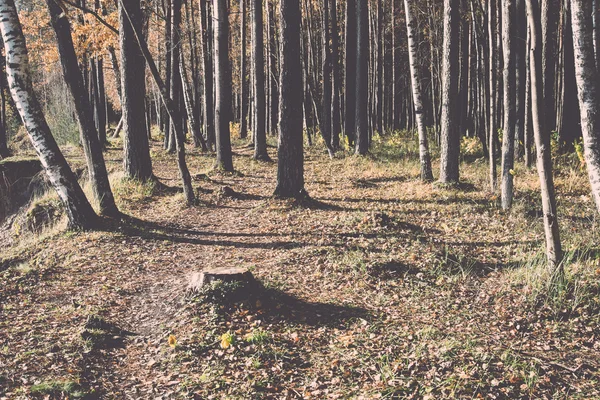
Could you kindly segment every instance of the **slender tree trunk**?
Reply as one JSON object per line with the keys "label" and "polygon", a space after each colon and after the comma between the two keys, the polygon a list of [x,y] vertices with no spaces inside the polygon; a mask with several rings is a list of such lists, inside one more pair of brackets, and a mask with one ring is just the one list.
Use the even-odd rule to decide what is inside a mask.
{"label": "slender tree trunk", "polygon": [[458,183],[459,177],[460,134],[458,128],[460,117],[456,112],[456,100],[458,95],[459,71],[459,61],[460,0],[444,0],[444,33],[442,79],[442,99],[441,138],[441,162],[440,183]]}
{"label": "slender tree trunk", "polygon": [[368,0],[358,0],[356,6],[356,19],[357,23],[356,36],[356,63],[355,86],[356,90],[354,95],[355,101],[355,153],[361,155],[366,155],[369,149],[368,97],[367,99],[368,84],[369,47],[368,6]]}
{"label": "slender tree trunk", "polygon": [[593,4],[593,11],[592,9],[593,21],[594,48],[596,69],[600,72],[600,0],[592,0]]}
{"label": "slender tree trunk", "polygon": [[277,185],[274,195],[279,197],[298,198],[305,197],[303,167],[302,116],[302,89],[302,64],[300,58],[301,51],[300,44],[301,27],[300,22],[301,18],[299,0],[280,0],[279,13],[281,34],[280,47],[280,77],[279,86],[280,90],[279,103],[279,128],[278,162]]}
{"label": "slender tree trunk", "polygon": [[216,163],[217,168],[226,171],[233,172],[233,166],[230,137],[231,97],[232,93],[231,82],[231,71],[229,57],[229,24],[226,0],[213,0],[214,9],[215,31],[214,44],[215,66],[215,100],[216,104],[215,111],[215,117],[217,158]]}
{"label": "slender tree trunk", "polygon": [[[169,78],[169,84],[170,96],[172,100],[178,104],[181,94],[180,57],[181,49],[181,12],[182,4],[181,0],[170,0],[171,19],[170,24],[171,30],[170,47],[168,55],[170,59],[170,64],[171,68]],[[174,121],[171,120],[169,127],[169,139],[167,149],[169,153],[175,153],[176,149],[175,130]]]}
{"label": "slender tree trunk", "polygon": [[[2,51],[0,55],[0,159],[5,158],[10,156],[10,152],[8,148],[8,136],[6,120],[6,100],[5,96],[6,80],[6,68],[5,57]],[[4,49],[3,43],[0,47],[0,52]]]}
{"label": "slender tree trunk", "polygon": [[353,145],[355,136],[356,102],[356,84],[357,38],[356,3],[353,1],[346,1],[345,16],[345,67],[344,88],[345,92],[344,105],[344,132],[348,140],[349,145]]}
{"label": "slender tree trunk", "polygon": [[375,67],[376,76],[374,76],[376,82],[375,89],[376,87],[375,106],[375,119],[374,130],[378,132],[380,135],[384,135],[383,116],[383,100],[384,96],[383,83],[383,54],[384,50],[383,33],[384,28],[383,25],[383,0],[377,0],[376,29],[372,31],[376,35],[375,40],[376,56],[375,63],[376,69]]}
{"label": "slender tree trunk", "polygon": [[416,63],[417,51],[417,46],[414,37],[414,21],[412,14],[411,6],[409,0],[404,0],[405,16],[407,29],[409,61],[412,84],[412,88],[419,141],[419,146],[421,170],[421,179],[425,181],[433,181],[433,176],[426,129],[423,103],[419,75]]}
{"label": "slender tree trunk", "polygon": [[331,17],[331,63],[332,67],[331,74],[332,89],[331,110],[331,145],[335,152],[339,147],[339,141],[341,129],[340,114],[340,82],[339,63],[338,59],[339,53],[338,27],[337,20],[337,11],[336,0],[327,0],[330,2],[329,9]]}
{"label": "slender tree trunk", "polygon": [[279,104],[278,93],[278,79],[277,66],[278,56],[276,34],[276,22],[275,18],[274,3],[271,1],[267,1],[269,21],[268,25],[269,35],[269,66],[267,76],[267,80],[269,82],[269,108],[267,112],[267,118],[269,121],[269,127],[268,131],[272,134],[276,134],[276,129],[278,118],[278,108]]}
{"label": "slender tree trunk", "polygon": [[26,44],[14,0],[2,0],[0,4],[0,29],[4,43],[8,84],[12,96],[27,132],[51,183],[65,208],[69,221],[69,226],[74,229],[91,229],[97,225],[98,220],[96,215],[52,135],[45,118],[40,104],[34,92],[29,71],[30,69]]}
{"label": "slender tree trunk", "polygon": [[502,165],[502,182],[501,187],[502,207],[505,211],[511,208],[513,199],[513,189],[515,129],[515,89],[514,85],[515,77],[514,29],[515,4],[513,0],[503,0],[503,11],[502,24],[504,67],[504,115]]}
{"label": "slender tree trunk", "polygon": [[329,10],[330,0],[324,0],[323,4],[322,23],[322,73],[323,89],[322,94],[321,123],[320,128],[322,136],[330,156],[333,157],[334,149],[332,146],[331,131],[331,103],[332,99],[331,68],[330,32],[329,22],[330,22]]}
{"label": "slender tree trunk", "polygon": [[581,113],[581,125],[583,136],[585,159],[592,191],[597,210],[600,214],[600,87],[600,76],[595,66],[593,38],[593,27],[591,17],[591,6],[587,0],[571,0],[571,11],[575,59],[575,66],[577,79],[578,95]]}
{"label": "slender tree trunk", "polygon": [[99,212],[104,215],[115,216],[119,214],[110,185],[98,133],[94,124],[92,109],[79,67],[71,35],[71,28],[66,15],[55,0],[46,0],[50,14],[52,27],[56,35],[63,76],[73,98],[82,143],[87,162],[89,178],[99,207]]}
{"label": "slender tree trunk", "polygon": [[557,215],[552,169],[552,164],[550,150],[550,135],[545,130],[545,112],[543,92],[542,43],[539,4],[537,0],[526,0],[529,24],[529,28],[531,32],[530,65],[530,73],[533,127],[537,153],[537,168],[541,186],[541,194],[544,219],[544,225],[548,263],[551,270],[561,272],[560,263],[562,259],[562,253]]}
{"label": "slender tree trunk", "polygon": [[495,192],[497,185],[496,147],[497,128],[496,121],[496,112],[495,107],[496,101],[497,75],[496,28],[497,24],[496,19],[496,14],[497,0],[488,0],[488,14],[489,22],[488,27],[489,49],[490,60],[489,64],[490,88],[489,127],[488,138],[490,177],[490,187],[492,192]]}
{"label": "slender tree trunk", "polygon": [[549,134],[557,127],[556,110],[555,76],[557,55],[556,51],[558,35],[558,16],[560,9],[560,0],[543,0],[541,3],[541,21],[542,27],[541,36],[542,34],[543,56],[542,62],[543,74],[545,114]]}
{"label": "slender tree trunk", "polygon": [[213,19],[210,7],[210,0],[199,0],[201,13],[201,29],[203,73],[203,91],[204,131],[206,135],[206,139],[209,149],[215,148],[215,123],[213,93],[214,88],[213,83],[213,67],[212,46],[213,34],[212,23]]}
{"label": "slender tree trunk", "polygon": [[192,97],[192,91],[189,84],[187,74],[185,67],[183,53],[179,56],[181,60],[180,65],[180,74],[182,82],[182,88],[187,117],[188,125],[194,139],[194,144],[198,147],[199,145],[204,153],[209,150],[200,130],[200,124],[196,117],[194,110],[194,105]]}
{"label": "slender tree trunk", "polygon": [[[527,51],[526,66],[526,86],[525,109],[525,126],[524,139],[525,163],[527,168],[531,168],[533,161],[533,157],[532,153],[533,147],[533,134],[532,117],[531,113],[532,109],[531,98],[531,80],[529,71],[530,69],[530,59],[529,50]],[[527,49],[531,49],[531,38],[530,29],[527,27]]]}
{"label": "slender tree trunk", "polygon": [[527,72],[525,68],[527,27],[526,14],[524,0],[515,0],[515,15],[514,20],[515,30],[515,36],[513,40],[515,57],[515,154],[514,158],[521,159],[524,153],[525,112],[525,94],[526,90],[525,85],[525,76]]}
{"label": "slender tree trunk", "polygon": [[254,88],[253,92],[256,111],[256,119],[254,122],[254,160],[271,161],[267,151],[266,134],[266,115],[265,82],[264,62],[263,17],[263,0],[253,0],[252,39],[252,45],[254,80]]}
{"label": "slender tree trunk", "polygon": [[246,52],[246,0],[240,0],[240,79],[240,138],[243,139],[247,138],[248,131],[247,122],[248,100],[247,76]]}

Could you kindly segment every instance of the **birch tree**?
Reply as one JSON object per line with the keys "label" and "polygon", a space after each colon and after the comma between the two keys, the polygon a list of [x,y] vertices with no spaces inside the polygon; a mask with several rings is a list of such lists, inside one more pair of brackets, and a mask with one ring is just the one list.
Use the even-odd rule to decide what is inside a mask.
{"label": "birch tree", "polygon": [[425,181],[433,181],[433,176],[426,130],[422,95],[418,69],[416,62],[417,46],[414,37],[414,20],[412,16],[411,4],[409,0],[404,0],[405,16],[407,29],[408,47],[410,70],[412,85],[413,100],[416,118],[419,142],[419,149],[421,169],[421,179]]}
{"label": "birch tree", "polygon": [[593,196],[598,211],[600,214],[600,106],[599,75],[595,64],[592,16],[592,6],[588,0],[571,0],[571,11],[575,57],[575,64],[580,112],[584,146],[584,154]]}
{"label": "birch tree", "polygon": [[42,108],[34,92],[31,78],[29,74],[30,69],[26,44],[14,0],[0,0],[0,29],[4,43],[6,58],[6,71],[9,88],[19,114],[27,131],[32,144],[53,187],[56,191],[67,213],[70,229],[91,229],[97,225],[98,220],[96,215],[57,144],[51,132],[43,113]]}

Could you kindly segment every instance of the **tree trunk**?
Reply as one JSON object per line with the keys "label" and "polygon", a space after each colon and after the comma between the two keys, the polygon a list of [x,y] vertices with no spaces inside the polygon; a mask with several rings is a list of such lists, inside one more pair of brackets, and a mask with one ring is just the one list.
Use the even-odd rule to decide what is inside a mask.
{"label": "tree trunk", "polygon": [[230,135],[231,103],[232,88],[231,87],[231,71],[229,59],[229,24],[226,0],[213,0],[214,17],[215,23],[214,47],[215,63],[215,100],[216,104],[215,111],[215,117],[217,158],[216,163],[217,168],[225,171],[232,172],[233,168]]}
{"label": "tree trunk", "polygon": [[[169,82],[170,98],[178,105],[181,94],[180,58],[181,48],[181,12],[182,4],[181,0],[170,0],[171,19],[170,24],[171,29],[170,46],[168,53],[171,68],[169,78]],[[175,130],[174,121],[170,120],[169,129],[168,133],[169,137],[167,149],[168,153],[174,153],[176,150]]]}
{"label": "tree trunk", "polygon": [[201,13],[201,42],[203,69],[203,92],[204,128],[207,144],[210,150],[215,147],[215,123],[213,95],[214,86],[213,85],[213,64],[212,49],[213,31],[212,24],[213,18],[209,5],[211,0],[199,0]]}
{"label": "tree trunk", "polygon": [[13,0],[6,0],[0,3],[0,29],[4,42],[8,83],[12,96],[28,134],[50,181],[65,208],[69,221],[69,226],[74,229],[90,229],[96,226],[98,221],[95,213],[52,135],[45,118],[40,104],[34,92],[31,79],[29,73],[30,69],[26,44],[16,8]]}
{"label": "tree trunk", "polygon": [[145,124],[141,123],[145,117],[145,76],[144,72],[145,68],[144,57],[136,40],[134,31],[125,14],[125,6],[137,30],[141,31],[142,13],[140,6],[140,0],[119,0],[119,23],[121,58],[122,95],[124,141],[124,165],[125,175],[130,178],[146,181],[153,177],[148,139]]}
{"label": "tree trunk", "polygon": [[442,106],[441,129],[441,160],[440,183],[458,183],[459,176],[460,133],[458,129],[460,116],[456,113],[456,100],[458,96],[459,73],[459,56],[460,0],[444,0],[444,6],[445,12],[444,23],[443,63],[442,70]]}
{"label": "tree trunk", "polygon": [[265,87],[264,57],[263,22],[263,0],[253,0],[252,39],[252,55],[254,78],[254,88],[253,92],[256,111],[256,119],[254,122],[254,160],[271,161],[267,151],[266,134],[266,110]]}
{"label": "tree trunk", "polygon": [[281,34],[280,51],[280,74],[279,119],[278,124],[279,136],[277,185],[274,195],[279,197],[290,198],[299,198],[307,196],[304,190],[303,162],[302,121],[302,92],[302,70],[300,40],[301,29],[299,0],[280,0],[279,13]]}
{"label": "tree trunk", "polygon": [[600,76],[594,62],[593,29],[591,18],[591,6],[587,0],[571,0],[571,15],[572,19],[575,59],[575,64],[579,101],[581,113],[581,125],[583,136],[585,159],[592,191],[597,210],[600,214],[600,95],[599,82]]}
{"label": "tree trunk", "polygon": [[79,67],[72,39],[71,28],[66,15],[58,4],[53,0],[46,0],[50,15],[52,27],[56,35],[63,76],[73,98],[80,134],[87,162],[89,177],[95,197],[98,202],[100,214],[118,217],[119,213],[113,197],[103,156],[101,143],[94,123],[92,111]]}
{"label": "tree trunk", "polygon": [[196,147],[201,146],[202,151],[205,152],[209,150],[200,130],[200,124],[196,117],[194,110],[194,105],[192,97],[192,91],[188,81],[187,72],[185,67],[183,53],[180,56],[180,73],[185,106],[186,110],[188,125],[193,137]]}
{"label": "tree trunk", "polygon": [[369,33],[368,4],[368,0],[357,0],[356,17],[357,24],[356,35],[356,69],[355,80],[356,84],[355,99],[355,153],[361,155],[366,155],[369,149],[369,132],[368,109],[368,86],[369,44]]}
{"label": "tree trunk", "polygon": [[[8,136],[6,120],[6,100],[5,96],[6,80],[6,62],[4,54],[0,54],[0,159],[5,158],[10,156],[10,152],[8,148]],[[2,51],[5,46],[0,46]]]}
{"label": "tree trunk", "polygon": [[556,127],[556,95],[555,91],[556,61],[557,57],[556,52],[558,33],[558,15],[561,8],[560,4],[560,0],[543,0],[541,3],[541,22],[542,26],[541,37],[543,49],[543,57],[542,61],[544,90],[543,94],[544,98],[545,115],[548,129],[547,133],[550,134]]}
{"label": "tree trunk", "polygon": [[513,189],[515,130],[515,89],[514,85],[515,77],[514,27],[515,5],[514,0],[503,0],[502,32],[503,40],[503,47],[504,69],[503,73],[504,81],[504,115],[502,161],[502,180],[501,187],[502,207],[505,211],[511,208],[513,199]]}
{"label": "tree trunk", "polygon": [[514,20],[515,30],[515,36],[513,40],[515,56],[515,146],[515,158],[520,159],[524,156],[524,145],[525,139],[524,135],[525,129],[525,96],[526,90],[525,83],[526,79],[525,76],[527,72],[525,68],[527,27],[526,14],[524,0],[515,0],[515,15]]}
{"label": "tree trunk", "polygon": [[419,147],[421,170],[421,179],[425,181],[432,181],[433,177],[426,130],[423,102],[420,82],[416,58],[417,56],[417,46],[414,37],[414,21],[412,14],[411,6],[408,0],[404,0],[405,16],[407,29],[409,61],[412,84],[412,89],[419,141]]}
{"label": "tree trunk", "polygon": [[335,152],[339,147],[339,139],[341,130],[340,115],[340,90],[339,55],[339,45],[338,34],[337,13],[336,0],[328,0],[330,3],[329,9],[331,17],[331,63],[332,67],[331,72],[332,93],[331,106],[331,145]]}
{"label": "tree trunk", "polygon": [[488,26],[489,52],[490,59],[489,66],[490,90],[489,126],[488,139],[490,175],[490,187],[492,192],[496,192],[497,182],[496,147],[497,134],[496,115],[495,105],[497,82],[497,55],[496,38],[497,34],[496,27],[497,23],[496,18],[496,10],[499,0],[488,0],[488,14],[489,22]]}
{"label": "tree trunk", "polygon": [[274,3],[271,1],[267,1],[269,21],[268,25],[269,37],[268,43],[270,56],[269,59],[267,76],[269,95],[269,107],[267,112],[267,116],[269,128],[268,131],[272,134],[276,134],[279,102],[278,97],[278,84],[277,63],[278,57],[276,35],[276,22],[274,14]]}
{"label": "tree trunk", "polygon": [[246,0],[240,0],[240,79],[240,138],[243,139],[247,138],[248,129],[247,125],[248,95],[246,62]]}
{"label": "tree trunk", "polygon": [[529,24],[531,35],[530,62],[530,75],[533,125],[537,154],[537,168],[541,186],[541,192],[548,263],[551,270],[561,272],[560,265],[562,253],[557,216],[550,149],[550,135],[545,130],[545,113],[543,89],[542,46],[540,15],[538,0],[526,0]]}
{"label": "tree trunk", "polygon": [[322,79],[323,83],[321,116],[321,123],[320,128],[322,136],[330,156],[333,157],[334,149],[332,146],[331,131],[331,107],[332,95],[331,72],[331,53],[330,48],[329,7],[330,3],[329,0],[324,0],[323,4],[322,25]]}
{"label": "tree trunk", "polygon": [[149,68],[154,81],[160,92],[163,103],[172,122],[175,128],[175,137],[179,171],[183,186],[184,195],[189,206],[195,204],[195,196],[191,181],[191,177],[185,160],[184,133],[182,122],[181,114],[174,101],[169,96],[166,86],[161,77],[149,51],[147,44],[141,34],[139,27],[135,26],[133,16],[128,12],[130,7],[125,8],[124,5],[125,0],[119,0],[119,4],[121,8],[121,15],[124,19],[123,23],[127,23],[132,32],[134,39],[137,43],[139,49]]}
{"label": "tree trunk", "polygon": [[348,144],[351,145],[354,143],[355,134],[356,104],[356,76],[357,48],[356,3],[353,1],[346,1],[345,18],[345,65],[344,88],[345,92],[344,103],[344,132],[348,140]]}

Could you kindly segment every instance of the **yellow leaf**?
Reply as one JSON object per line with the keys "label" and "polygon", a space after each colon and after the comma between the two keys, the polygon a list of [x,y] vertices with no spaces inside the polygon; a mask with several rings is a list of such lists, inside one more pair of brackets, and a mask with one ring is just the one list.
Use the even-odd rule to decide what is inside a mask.
{"label": "yellow leaf", "polygon": [[516,174],[515,170],[511,169],[510,168],[509,173],[513,176],[517,175]]}
{"label": "yellow leaf", "polygon": [[220,344],[223,349],[225,349],[229,348],[234,339],[233,335],[229,332],[222,334],[221,337],[221,342]]}
{"label": "yellow leaf", "polygon": [[175,336],[171,334],[168,338],[168,343],[170,347],[175,348],[177,344],[177,340]]}

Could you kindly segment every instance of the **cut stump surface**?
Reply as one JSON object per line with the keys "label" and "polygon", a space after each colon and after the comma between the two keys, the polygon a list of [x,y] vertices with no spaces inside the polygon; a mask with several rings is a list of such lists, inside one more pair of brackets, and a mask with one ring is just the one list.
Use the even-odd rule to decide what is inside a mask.
{"label": "cut stump surface", "polygon": [[233,267],[227,267],[223,268],[219,268],[211,269],[200,272],[196,272],[191,275],[187,290],[198,290],[204,286],[216,281],[231,282],[241,282],[248,283],[254,280],[252,273],[247,268]]}

